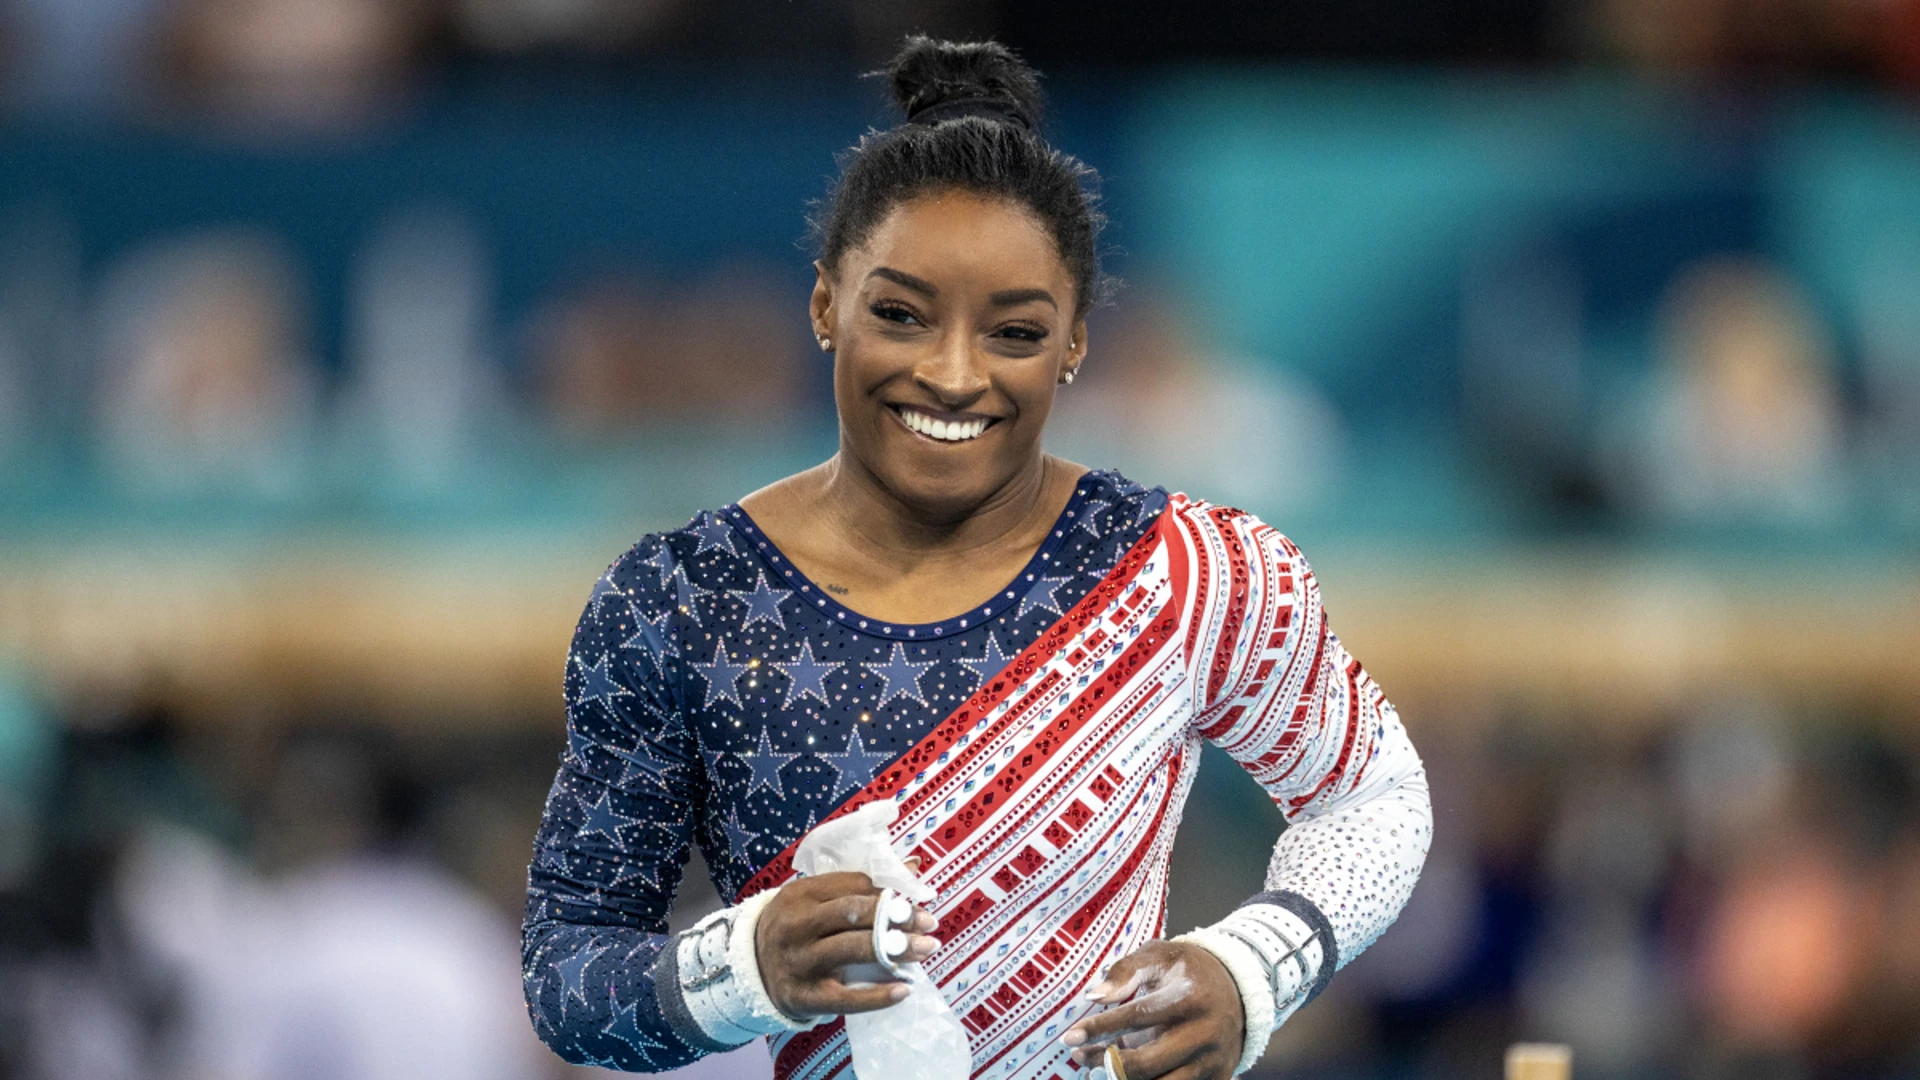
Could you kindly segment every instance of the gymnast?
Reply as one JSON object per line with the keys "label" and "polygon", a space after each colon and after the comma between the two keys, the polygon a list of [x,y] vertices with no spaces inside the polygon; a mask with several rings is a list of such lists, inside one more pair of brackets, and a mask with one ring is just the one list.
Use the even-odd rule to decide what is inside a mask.
{"label": "gymnast", "polygon": [[[794,874],[793,849],[811,829],[873,802],[898,809],[888,837],[938,896],[905,918],[902,963],[919,963],[964,1024],[975,1078],[1069,1078],[1108,1061],[1129,1080],[1215,1080],[1250,1069],[1276,1029],[1387,928],[1407,900],[1428,849],[1432,819],[1423,767],[1391,704],[1329,629],[1313,571],[1290,540],[1252,514],[1059,459],[1041,449],[1047,415],[1090,357],[1085,317],[1103,294],[1092,170],[1043,139],[1037,76],[1003,46],[911,38],[889,70],[902,122],[858,141],[818,215],[812,330],[831,362],[840,442],[831,459],[636,543],[595,582],[567,657],[568,739],[535,842],[523,936],[524,990],[537,1033],[567,1061],[657,1072],[766,1036],[778,1080],[851,1076],[844,1016],[894,1006],[908,984],[848,978],[848,966],[876,961],[876,888],[864,873]],[[1286,816],[1261,892],[1212,925],[1164,938],[1169,856],[1204,739],[1227,751]],[[680,935],[666,934],[666,917],[695,842],[728,906]]]}

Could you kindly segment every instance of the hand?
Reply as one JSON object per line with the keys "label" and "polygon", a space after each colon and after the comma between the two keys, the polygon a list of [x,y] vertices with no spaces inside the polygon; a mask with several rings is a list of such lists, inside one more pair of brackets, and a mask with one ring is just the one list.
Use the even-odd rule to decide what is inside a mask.
{"label": "hand", "polygon": [[1072,1057],[1076,1067],[1097,1064],[1107,1045],[1118,1044],[1127,1080],[1228,1080],[1240,1060],[1245,1038],[1243,1007],[1236,984],[1222,963],[1206,950],[1186,942],[1154,941],[1110,966],[1102,980],[1089,987],[1088,997],[1102,1004],[1125,1003],[1079,1020],[1061,1039],[1066,1045],[1076,1047]]}
{"label": "hand", "polygon": [[[879,1010],[905,998],[909,988],[904,982],[888,982],[870,986],[848,986],[843,970],[850,965],[876,962],[872,930],[880,891],[866,874],[842,872],[795,879],[784,885],[761,912],[755,931],[755,948],[763,984],[776,1007],[789,1016],[801,1018]],[[896,962],[916,962],[929,955],[940,943],[928,934],[938,923],[930,913],[916,906],[910,924],[907,952],[895,956]]]}

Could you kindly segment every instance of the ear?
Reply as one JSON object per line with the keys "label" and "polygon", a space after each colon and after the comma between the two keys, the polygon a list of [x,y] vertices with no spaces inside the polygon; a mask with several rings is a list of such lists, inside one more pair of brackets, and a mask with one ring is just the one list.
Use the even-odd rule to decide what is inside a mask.
{"label": "ear", "polygon": [[833,301],[835,284],[833,274],[821,261],[815,261],[816,279],[810,302],[810,314],[813,332],[816,337],[835,337]]}
{"label": "ear", "polygon": [[1088,336],[1087,321],[1083,315],[1074,320],[1070,334],[1069,344],[1063,372],[1075,371],[1084,361],[1088,346]]}

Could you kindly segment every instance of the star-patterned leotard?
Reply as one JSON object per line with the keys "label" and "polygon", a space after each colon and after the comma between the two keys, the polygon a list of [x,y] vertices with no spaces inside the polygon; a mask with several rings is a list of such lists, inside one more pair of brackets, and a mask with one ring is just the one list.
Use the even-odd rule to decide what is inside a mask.
{"label": "star-patterned leotard", "polygon": [[[701,936],[668,936],[664,924],[692,844],[698,842],[718,888],[749,918],[787,875],[792,846],[816,823],[863,802],[892,797],[903,808],[894,846],[921,854],[927,880],[941,890],[942,948],[925,965],[968,1028],[977,1077],[1071,1075],[1055,1036],[1072,1014],[1067,989],[1162,931],[1166,857],[1204,737],[1224,747],[1268,788],[1289,818],[1262,895],[1192,939],[1226,962],[1247,1007],[1249,1065],[1271,1030],[1384,928],[1405,902],[1431,832],[1423,772],[1391,707],[1325,628],[1311,574],[1290,543],[1250,515],[1141,486],[1109,470],[1086,473],[1046,539],[1013,581],[976,609],[936,623],[890,624],[850,610],[794,568],[737,504],[702,513],[682,528],[642,538],[594,584],[567,660],[568,741],[536,841],[522,948],[527,997],[536,1030],[565,1059],[647,1072],[673,1068],[761,1033],[775,1035],[776,1073],[787,1080],[827,1080],[848,1068],[841,1029],[778,1016],[750,972],[732,979]],[[733,942],[734,972],[755,967]]]}

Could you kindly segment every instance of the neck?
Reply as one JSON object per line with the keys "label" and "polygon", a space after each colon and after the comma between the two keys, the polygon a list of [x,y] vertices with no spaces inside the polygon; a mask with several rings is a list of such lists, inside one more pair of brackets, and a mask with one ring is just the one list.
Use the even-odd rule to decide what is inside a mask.
{"label": "neck", "polygon": [[912,503],[893,491],[844,448],[825,464],[821,508],[843,532],[876,557],[914,561],[924,557],[962,554],[1017,539],[1049,527],[1060,510],[1053,495],[1066,474],[1065,462],[1040,453],[988,497],[972,507],[932,507]]}

